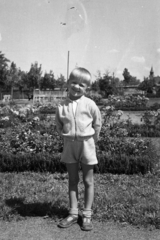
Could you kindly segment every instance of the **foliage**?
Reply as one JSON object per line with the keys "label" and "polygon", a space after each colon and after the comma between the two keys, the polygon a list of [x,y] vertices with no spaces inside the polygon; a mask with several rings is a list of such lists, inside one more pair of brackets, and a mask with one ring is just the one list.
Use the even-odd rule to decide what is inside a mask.
{"label": "foliage", "polygon": [[16,84],[18,81],[18,76],[19,78],[18,74],[18,70],[15,63],[13,62],[12,62],[9,69],[8,68],[7,81],[7,85],[11,86],[16,85]]}
{"label": "foliage", "polygon": [[147,137],[149,138],[160,137],[160,130],[159,126],[153,125],[148,125],[148,126],[145,124],[133,124],[131,123],[127,126],[126,127],[128,132],[128,136],[131,137],[139,136],[140,137]]}
{"label": "foliage", "polygon": [[38,62],[33,63],[35,64],[31,64],[31,67],[28,73],[28,77],[27,86],[28,88],[33,90],[35,88],[39,88],[41,76],[42,74],[42,68],[41,64],[40,66],[38,66]]}
{"label": "foliage", "polygon": [[147,127],[150,126],[156,126],[157,129],[160,129],[160,109],[156,110],[158,111],[146,111],[142,116],[142,118],[144,122]]}
{"label": "foliage", "polygon": [[140,83],[138,87],[139,89],[144,91],[146,92],[146,96],[151,98],[154,97],[159,97],[160,95],[160,86],[158,85],[157,84],[158,79],[159,81],[159,77],[154,77],[154,76],[152,77],[144,78],[144,80]]}
{"label": "foliage", "polygon": [[139,109],[139,108],[143,109],[147,107],[147,102],[148,104],[149,99],[142,95],[143,96],[137,95],[132,95],[122,96],[118,96],[110,95],[108,98],[107,105],[112,105],[117,109],[121,109],[121,110],[126,108],[129,109],[134,108]]}
{"label": "foliage", "polygon": [[28,80],[28,73],[23,71],[19,70],[19,76],[20,74],[19,80],[17,84],[20,91],[21,93],[23,92],[26,96],[27,94],[28,100],[29,98],[33,93],[33,89],[29,87]]}
{"label": "foliage", "polygon": [[[120,139],[117,141],[113,140],[108,141],[109,146],[107,148],[108,152],[103,150],[104,151],[99,151],[98,157],[99,161],[98,167],[99,171],[99,173],[103,173],[124,174],[136,174],[140,173],[145,174],[148,172],[155,172],[155,167],[157,163],[158,159],[152,145],[151,146],[151,142],[148,142],[148,146],[145,141],[139,140],[138,139],[137,144],[136,146],[135,141],[129,141],[129,144],[127,141],[123,141]],[[140,143],[140,147],[139,148],[138,143]],[[126,150],[123,152],[124,148]],[[126,151],[128,150],[129,152]]]}
{"label": "foliage", "polygon": [[36,154],[32,153],[29,153],[19,152],[15,154],[10,153],[8,154],[4,152],[0,154],[0,160],[1,158],[0,165],[0,172],[23,172],[27,171],[40,172],[48,172],[53,173],[57,172],[62,173],[66,172],[66,168],[65,164],[61,163],[60,160],[60,153],[59,153],[52,155],[48,152],[40,152]]}
{"label": "foliage", "polygon": [[51,114],[52,114],[56,112],[56,105],[50,104],[43,104],[45,105],[41,105],[39,109],[40,113],[48,114],[46,113]]}
{"label": "foliage", "polygon": [[[153,147],[149,140],[145,140],[135,137],[131,139],[127,138],[128,132],[126,127],[128,123],[121,121],[122,111],[115,112],[113,107],[102,107],[103,124],[102,129],[97,147],[97,155],[100,162],[97,169],[94,170],[97,172],[101,171],[106,172],[113,172],[115,173],[124,172],[128,174],[140,172],[144,174],[149,171],[153,171],[157,160],[156,156],[152,150]],[[4,168],[7,160],[7,156],[14,155],[21,157],[24,155],[29,156],[40,154],[44,155],[44,153],[57,155],[62,152],[63,142],[56,131],[54,120],[53,118],[47,118],[47,116],[40,117],[38,113],[41,108],[40,106],[36,109],[28,106],[28,107],[17,110],[8,108],[4,109],[7,116],[2,117],[8,117],[7,112],[16,117],[17,121],[12,123],[12,128],[8,127],[6,132],[2,130],[0,134],[0,147],[2,155],[6,156],[1,167]],[[28,164],[30,167],[30,160],[32,163],[30,156],[28,159]],[[46,161],[44,157],[42,161]],[[40,171],[38,167],[36,171]],[[144,160],[142,162],[142,155]],[[19,119],[19,124],[17,124]]]}
{"label": "foliage", "polygon": [[56,87],[61,89],[62,90],[66,88],[67,88],[67,83],[65,78],[61,73],[60,75],[56,80]]}
{"label": "foliage", "polygon": [[99,75],[97,80],[99,84],[99,86],[100,92],[104,93],[104,96],[107,97],[112,94],[117,94],[118,92],[118,88],[117,88],[119,85],[119,79],[114,77],[114,75],[112,76],[111,77],[107,71],[103,76],[103,77],[100,75]]}
{"label": "foliage", "polygon": [[89,91],[86,95],[86,96],[94,101],[97,105],[101,105],[102,104],[101,99],[102,101],[102,95],[96,92],[92,92],[91,90],[91,92]]}
{"label": "foliage", "polygon": [[56,83],[55,76],[54,78],[54,74],[51,70],[49,73],[45,73],[43,77],[41,77],[39,85],[40,86],[40,90],[44,89],[43,90],[49,89],[54,90]]}
{"label": "foliage", "polygon": [[127,86],[129,84],[131,76],[127,68],[125,68],[123,72],[124,80],[124,82]]}
{"label": "foliage", "polygon": [[10,62],[0,50],[0,87],[4,87],[3,88],[5,87],[7,72],[8,66],[8,62]]}
{"label": "foliage", "polygon": [[[121,120],[122,111],[115,112],[113,107],[107,107],[102,109],[104,123],[103,121],[102,129],[100,135],[100,139],[98,145],[98,152],[101,157],[98,157],[101,159],[100,162],[101,166],[99,167],[105,171],[106,169],[115,172],[115,168],[117,173],[121,172],[126,173],[130,173],[140,171],[142,174],[148,171],[152,171],[158,160],[154,150],[154,147],[149,139],[141,139],[138,135],[129,139],[128,134],[127,127],[128,123]],[[145,165],[142,167],[143,163]],[[102,159],[105,159],[104,162]]]}
{"label": "foliage", "polygon": [[97,80],[95,81],[91,84],[91,91],[98,92],[100,91],[99,85],[99,81]]}
{"label": "foliage", "polygon": [[124,85],[137,85],[141,82],[135,77],[131,76],[127,68],[125,68],[122,75],[123,75],[124,79],[123,81]]}

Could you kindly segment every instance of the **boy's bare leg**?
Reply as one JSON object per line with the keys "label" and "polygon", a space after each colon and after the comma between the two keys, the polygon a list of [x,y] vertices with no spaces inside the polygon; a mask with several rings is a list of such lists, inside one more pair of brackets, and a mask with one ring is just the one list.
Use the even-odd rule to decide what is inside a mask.
{"label": "boy's bare leg", "polygon": [[93,202],[94,196],[94,182],[93,171],[94,165],[90,165],[82,164],[83,178],[84,185],[85,187],[84,204],[84,208],[87,210],[91,210]]}
{"label": "boy's bare leg", "polygon": [[87,231],[89,231],[93,229],[93,225],[91,220],[92,214],[92,207],[94,196],[94,186],[93,169],[94,165],[88,165],[82,164],[83,178],[83,180],[85,187],[84,205],[84,209],[82,213],[82,224],[81,229]]}
{"label": "boy's bare leg", "polygon": [[78,184],[79,180],[78,169],[78,164],[76,163],[77,164],[73,163],[75,164],[66,164],[69,177],[69,198],[70,206],[69,215],[58,224],[59,227],[63,228],[67,228],[71,226],[75,223],[77,223],[78,219]]}
{"label": "boy's bare leg", "polygon": [[69,177],[69,194],[70,208],[73,209],[77,209],[78,207],[78,183],[79,181],[78,166],[79,168],[78,163],[69,163],[71,164],[66,164]]}

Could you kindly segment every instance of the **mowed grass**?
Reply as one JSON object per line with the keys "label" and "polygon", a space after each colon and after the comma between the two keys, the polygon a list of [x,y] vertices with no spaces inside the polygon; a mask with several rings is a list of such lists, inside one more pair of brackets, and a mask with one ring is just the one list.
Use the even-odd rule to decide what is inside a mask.
{"label": "mowed grass", "polygon": [[150,106],[156,103],[159,103],[160,105],[160,98],[150,98],[147,105]]}
{"label": "mowed grass", "polygon": [[[93,218],[98,221],[114,221],[124,223],[128,223],[139,227],[143,226],[146,227],[151,226],[160,229],[160,173],[155,175],[149,173],[149,174],[143,176],[141,175],[124,175],[102,174],[95,174],[95,197],[93,207]],[[68,178],[67,174],[62,174],[56,173],[54,174],[46,173],[23,172],[25,173],[0,173],[0,218],[4,220],[20,220],[27,217],[34,216],[48,217],[57,220],[66,216],[68,212],[68,207],[69,203],[68,198]],[[84,188],[82,179],[82,175],[80,172],[79,193],[79,208],[83,209]],[[153,139],[153,140],[160,157],[160,139]],[[138,121],[140,116],[137,115],[135,121]]]}
{"label": "mowed grass", "polygon": [[[143,227],[151,226],[154,228],[160,228],[160,176],[149,174],[144,176],[140,175],[124,175],[102,174],[95,174],[95,197],[93,207],[93,219],[100,221],[114,221],[124,223],[128,223],[137,226],[145,226]],[[25,172],[23,173],[0,173],[0,186],[1,184],[0,193],[0,218],[4,220],[19,220],[25,217],[35,216],[48,217],[57,220],[66,216],[68,212],[68,174],[58,174]],[[83,209],[84,188],[82,178],[82,174],[80,171],[79,194],[79,208]]]}

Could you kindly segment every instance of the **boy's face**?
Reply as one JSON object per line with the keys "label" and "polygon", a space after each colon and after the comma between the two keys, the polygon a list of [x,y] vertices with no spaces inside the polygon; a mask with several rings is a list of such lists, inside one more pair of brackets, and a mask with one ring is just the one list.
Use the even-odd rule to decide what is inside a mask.
{"label": "boy's face", "polygon": [[86,83],[82,82],[78,79],[74,78],[76,79],[69,80],[68,82],[68,86],[69,96],[71,100],[75,100],[80,98],[85,93],[87,88],[88,88],[88,85]]}

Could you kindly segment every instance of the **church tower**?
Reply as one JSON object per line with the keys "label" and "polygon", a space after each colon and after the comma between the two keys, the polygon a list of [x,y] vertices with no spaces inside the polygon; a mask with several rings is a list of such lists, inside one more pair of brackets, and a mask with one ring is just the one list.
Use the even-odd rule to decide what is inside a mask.
{"label": "church tower", "polygon": [[152,80],[154,79],[154,74],[153,67],[151,67],[150,74],[149,75],[149,79]]}

